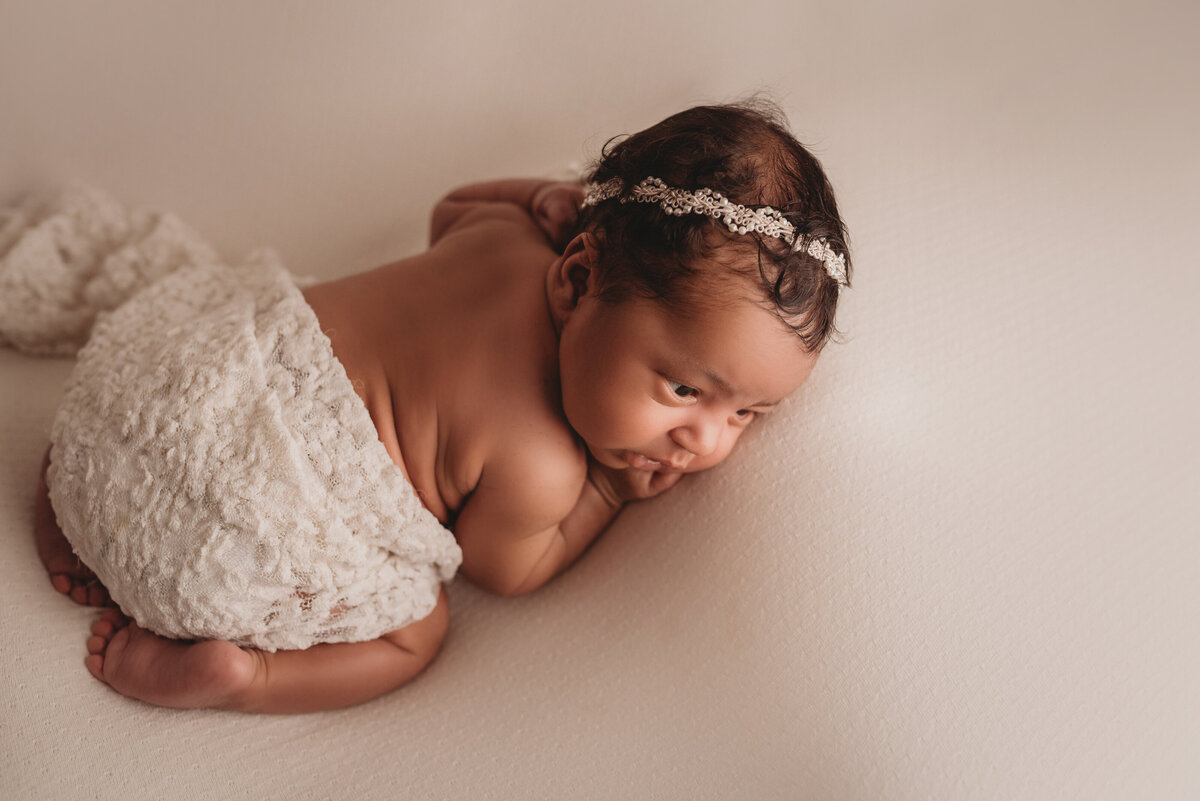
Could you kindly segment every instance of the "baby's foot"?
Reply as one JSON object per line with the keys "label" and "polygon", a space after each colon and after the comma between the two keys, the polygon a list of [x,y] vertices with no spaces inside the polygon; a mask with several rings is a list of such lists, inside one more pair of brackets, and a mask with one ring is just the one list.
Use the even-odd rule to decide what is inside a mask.
{"label": "baby's foot", "polygon": [[121,694],[161,706],[180,708],[230,707],[253,680],[255,661],[251,654],[226,641],[191,642],[166,639],[143,629],[116,610],[108,610],[92,626],[93,636],[86,642],[90,655],[84,660],[89,672]]}
{"label": "baby's foot", "polygon": [[82,563],[72,550],[71,546],[58,525],[49,497],[44,464],[36,500],[34,515],[34,531],[38,554],[49,575],[54,588],[80,605],[105,606],[110,604],[108,592],[92,570]]}

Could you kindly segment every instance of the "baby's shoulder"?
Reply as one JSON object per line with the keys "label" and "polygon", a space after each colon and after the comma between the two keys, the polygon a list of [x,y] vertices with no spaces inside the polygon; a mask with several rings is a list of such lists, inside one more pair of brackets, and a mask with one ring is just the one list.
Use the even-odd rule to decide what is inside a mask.
{"label": "baby's shoulder", "polygon": [[545,518],[547,525],[560,521],[575,504],[587,475],[587,451],[563,420],[532,412],[520,420],[510,420],[491,438],[492,446],[485,457],[476,494],[504,501],[504,505],[524,506],[530,515]]}
{"label": "baby's shoulder", "polygon": [[462,214],[438,239],[432,247],[456,249],[476,247],[483,242],[491,249],[527,246],[548,247],[545,235],[525,210],[511,203],[483,203]]}
{"label": "baby's shoulder", "polygon": [[454,532],[463,554],[462,574],[478,585],[505,594],[524,586],[561,535],[561,526],[579,502],[586,478],[587,465],[585,450],[553,427],[543,427],[530,420],[510,420],[507,436],[496,439],[482,468],[480,478],[455,521]]}
{"label": "baby's shoulder", "polygon": [[514,292],[523,293],[528,288],[521,277],[536,277],[537,281],[532,287],[544,295],[544,273],[555,255],[543,233],[516,207],[510,204],[492,203],[468,212],[464,219],[431,245],[425,256],[426,263],[436,265],[436,270],[446,276],[457,276],[456,287],[467,287],[458,300],[463,304],[484,304],[492,310],[488,314],[506,310],[503,299],[511,299]]}

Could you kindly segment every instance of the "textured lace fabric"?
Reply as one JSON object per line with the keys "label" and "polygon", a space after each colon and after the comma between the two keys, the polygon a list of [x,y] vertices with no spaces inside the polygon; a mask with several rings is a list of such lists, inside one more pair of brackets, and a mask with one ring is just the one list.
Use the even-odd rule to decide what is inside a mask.
{"label": "textured lace fabric", "polygon": [[[148,629],[168,637],[225,639],[268,650],[305,648],[320,642],[367,641],[427,616],[436,604],[441,582],[453,577],[462,557],[454,538],[423,506],[378,439],[373,423],[293,280],[270,254],[260,254],[234,269],[204,257],[173,265],[164,277],[134,282],[140,289],[97,320],[75,368],[53,426],[49,485],[57,519],[80,558],[97,573],[120,608]],[[69,345],[39,348],[60,353]]]}
{"label": "textured lace fabric", "polygon": [[206,241],[173,214],[131,210],[104,193],[86,186],[73,186],[43,208],[0,209],[0,341],[30,353],[46,355],[71,355],[85,344],[97,315],[120,305],[135,292],[186,264],[219,263],[219,257]]}

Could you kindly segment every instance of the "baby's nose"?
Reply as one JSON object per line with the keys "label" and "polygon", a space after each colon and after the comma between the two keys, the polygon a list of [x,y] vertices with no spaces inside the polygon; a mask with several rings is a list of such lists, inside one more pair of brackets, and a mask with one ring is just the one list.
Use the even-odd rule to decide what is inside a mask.
{"label": "baby's nose", "polygon": [[720,426],[708,421],[694,424],[677,428],[672,431],[672,439],[681,447],[698,457],[708,456],[716,450],[720,440]]}

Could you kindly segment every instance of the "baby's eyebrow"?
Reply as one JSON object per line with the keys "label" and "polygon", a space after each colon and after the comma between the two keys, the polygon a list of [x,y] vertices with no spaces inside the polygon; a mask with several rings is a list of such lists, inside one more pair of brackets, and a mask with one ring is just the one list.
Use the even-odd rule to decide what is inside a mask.
{"label": "baby's eyebrow", "polygon": [[[733,396],[738,394],[734,389],[723,377],[710,367],[704,366],[703,372],[707,379],[717,387],[721,393],[727,396]],[[760,402],[749,404],[750,407],[773,407],[778,405],[778,401],[760,401]]]}
{"label": "baby's eyebrow", "polygon": [[734,394],[733,389],[730,384],[723,379],[716,371],[709,367],[703,367],[703,372],[706,378],[720,390],[723,394],[730,395]]}

